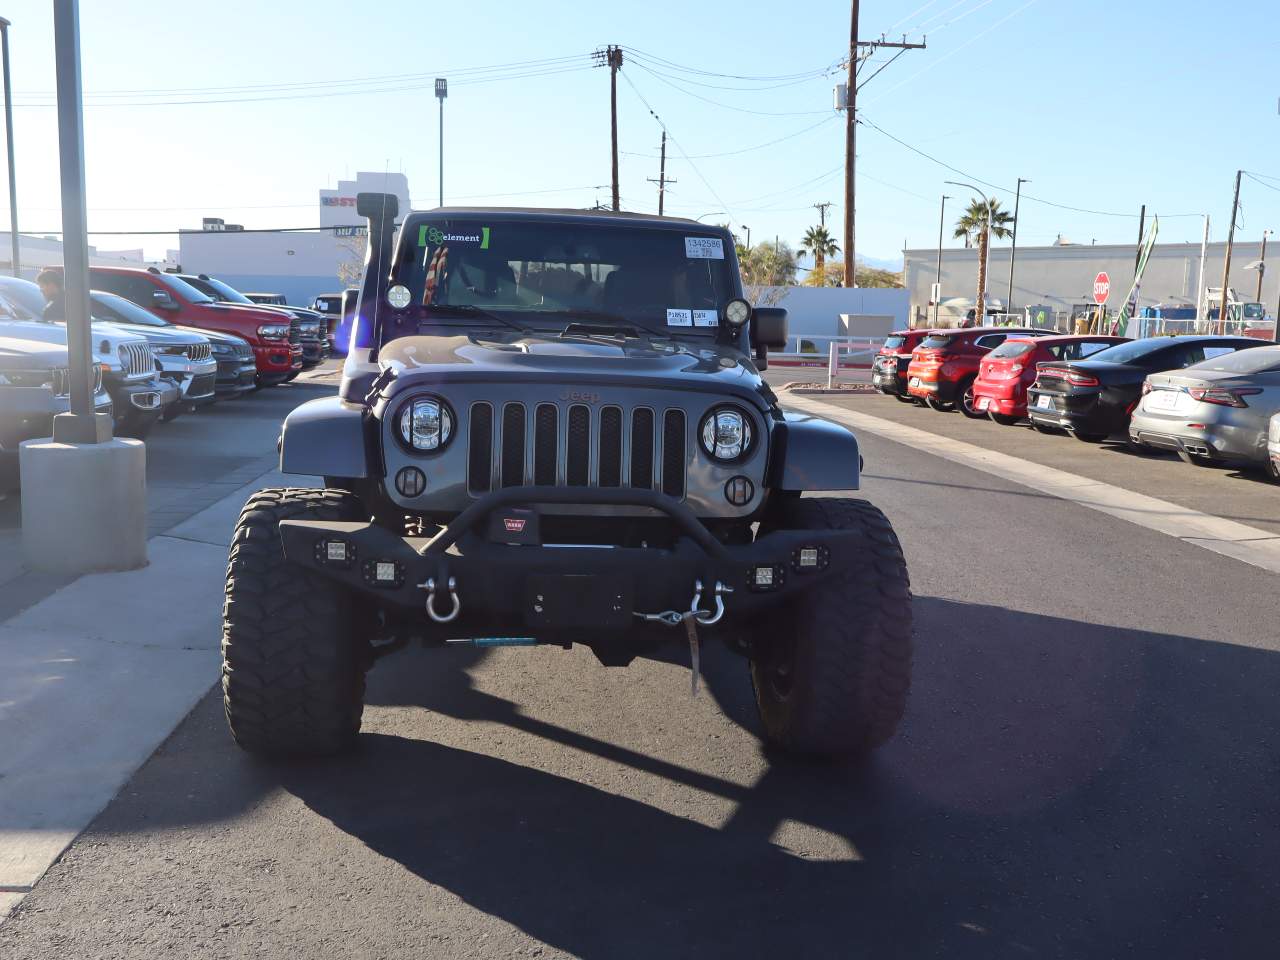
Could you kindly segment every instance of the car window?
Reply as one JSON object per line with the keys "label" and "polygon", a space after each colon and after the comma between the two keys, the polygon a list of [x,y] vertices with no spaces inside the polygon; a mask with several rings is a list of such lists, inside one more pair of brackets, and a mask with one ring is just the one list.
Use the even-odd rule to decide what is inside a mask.
{"label": "car window", "polygon": [[1204,360],[1213,359],[1237,352],[1237,348],[1233,346],[1207,346],[1202,348]]}
{"label": "car window", "polygon": [[1209,356],[1210,351],[1219,351],[1226,348],[1216,347],[1205,349],[1206,359],[1195,365],[1196,369],[1242,374],[1253,374],[1280,370],[1280,346],[1236,350],[1216,356]]}
{"label": "car window", "polygon": [[892,335],[886,338],[884,345],[885,348],[893,349],[902,346],[906,341],[906,337],[902,335]]}
{"label": "car window", "polygon": [[993,334],[980,337],[974,343],[979,349],[986,350],[992,349],[1004,343],[1008,336],[1007,334]]}
{"label": "car window", "polygon": [[158,327],[167,327],[172,325],[126,298],[100,291],[92,291],[91,298],[93,315],[126,323]]}
{"label": "car window", "polygon": [[950,347],[955,339],[951,335],[941,334],[933,334],[926,337],[919,345],[919,349],[944,349]]}
{"label": "car window", "polygon": [[1002,359],[1020,357],[1035,349],[1035,344],[1019,340],[1007,340],[989,353],[989,359]]}
{"label": "car window", "polygon": [[1063,345],[1059,359],[1072,360],[1084,359],[1116,344],[1106,341],[1080,341]]}

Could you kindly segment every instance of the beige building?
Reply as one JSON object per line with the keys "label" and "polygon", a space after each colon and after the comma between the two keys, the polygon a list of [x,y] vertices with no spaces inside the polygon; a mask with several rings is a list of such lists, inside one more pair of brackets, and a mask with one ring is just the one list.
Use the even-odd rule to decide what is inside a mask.
{"label": "beige building", "polygon": [[[1135,245],[1061,245],[1017,248],[1012,299],[1010,311],[1009,284],[1010,248],[1008,242],[995,245],[988,258],[987,307],[1015,313],[1029,306],[1043,306],[1064,324],[1078,306],[1092,303],[1093,280],[1100,271],[1108,272],[1111,283],[1109,309],[1118,310],[1133,280],[1136,251]],[[1201,248],[1199,244],[1156,244],[1139,290],[1139,306],[1195,306],[1201,287],[1220,288],[1226,243],[1210,243],[1205,250],[1203,285],[1200,280]],[[977,249],[944,248],[942,253],[940,321],[960,317],[974,305],[977,282]],[[935,316],[930,298],[938,267],[937,248],[904,250],[904,278],[913,326],[932,324]],[[1229,284],[1239,301],[1253,301],[1257,298],[1258,270],[1248,268],[1261,259],[1261,242],[1235,243]],[[1269,270],[1264,272],[1261,299],[1269,316],[1275,316],[1280,292],[1280,244],[1269,243]]]}

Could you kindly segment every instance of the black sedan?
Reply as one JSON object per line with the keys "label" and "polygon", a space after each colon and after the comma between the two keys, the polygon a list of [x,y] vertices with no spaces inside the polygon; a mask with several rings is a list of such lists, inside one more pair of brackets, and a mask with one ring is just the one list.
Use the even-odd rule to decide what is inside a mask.
{"label": "black sedan", "polygon": [[1200,361],[1240,350],[1261,346],[1271,342],[1248,337],[1204,335],[1169,337],[1154,337],[1120,344],[1098,352],[1084,360],[1040,364],[1035,383],[1028,389],[1028,415],[1033,427],[1042,430],[1066,430],[1081,440],[1098,443],[1114,434],[1126,432],[1131,414],[1141,397],[1142,384],[1148,374],[1184,368]]}

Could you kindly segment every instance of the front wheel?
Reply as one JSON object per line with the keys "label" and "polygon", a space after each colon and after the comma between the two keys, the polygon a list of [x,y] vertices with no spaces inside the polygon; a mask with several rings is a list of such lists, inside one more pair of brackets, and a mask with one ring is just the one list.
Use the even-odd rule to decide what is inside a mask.
{"label": "front wheel", "polygon": [[767,740],[792,752],[832,756],[864,753],[885,743],[895,732],[905,710],[910,682],[912,658],[912,615],[909,576],[898,539],[883,512],[864,500],[839,498],[783,500],[774,517],[762,525],[762,535],[772,529],[849,531],[855,534],[839,569],[753,630],[751,670],[759,714]]}
{"label": "front wheel", "polygon": [[285,488],[261,490],[250,498],[240,515],[232,542],[226,579],[222,642],[222,684],[226,718],[236,743],[248,752],[274,756],[319,756],[337,753],[353,747],[361,724],[365,677],[369,661],[367,642],[356,636],[356,620],[350,596],[316,574],[284,559],[278,524],[284,520],[358,521],[366,518],[359,500],[345,491]]}

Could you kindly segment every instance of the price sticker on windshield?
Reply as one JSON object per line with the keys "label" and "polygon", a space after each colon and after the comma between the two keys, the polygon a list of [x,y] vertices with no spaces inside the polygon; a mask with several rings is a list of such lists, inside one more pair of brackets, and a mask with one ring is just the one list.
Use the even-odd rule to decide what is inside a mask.
{"label": "price sticker on windshield", "polygon": [[666,325],[673,326],[691,327],[693,324],[693,312],[688,309],[676,309],[668,308],[666,311]]}
{"label": "price sticker on windshield", "polygon": [[692,322],[694,327],[717,327],[719,324],[719,319],[718,312],[714,310],[692,310]]}
{"label": "price sticker on windshield", "polygon": [[686,255],[688,259],[711,259],[724,260],[723,241],[719,238],[697,237],[685,237]]}

